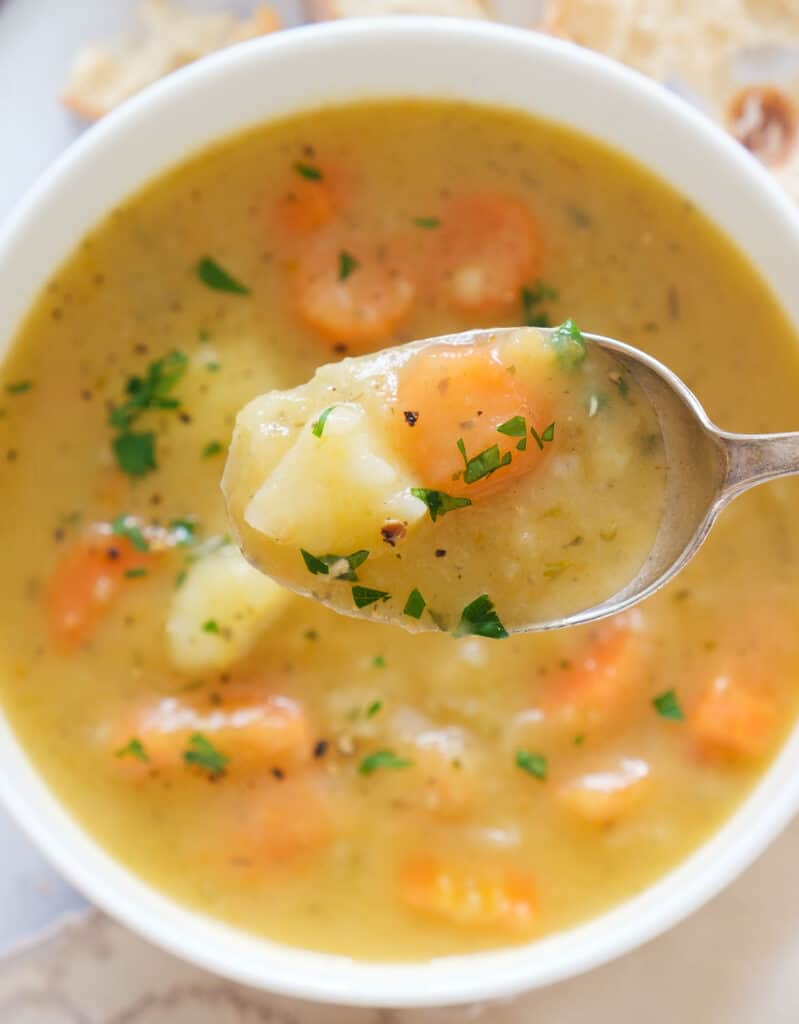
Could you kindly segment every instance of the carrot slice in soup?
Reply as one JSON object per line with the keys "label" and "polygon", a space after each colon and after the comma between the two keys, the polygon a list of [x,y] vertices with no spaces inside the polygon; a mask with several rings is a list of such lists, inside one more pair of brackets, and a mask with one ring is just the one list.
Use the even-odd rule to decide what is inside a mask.
{"label": "carrot slice in soup", "polygon": [[509,931],[528,931],[536,925],[538,914],[538,902],[535,882],[529,874],[494,866],[465,868],[448,864],[431,856],[414,857],[405,863],[400,873],[400,893],[402,901],[413,909],[436,916],[457,925],[500,928]]}
{"label": "carrot slice in soup", "polygon": [[527,206],[514,196],[487,191],[480,191],[454,198],[443,212],[440,239],[440,267],[444,274],[443,285],[452,302],[466,312],[484,314],[507,309],[518,303],[521,288],[538,274],[541,258],[540,233],[535,219]]}
{"label": "carrot slice in soup", "polygon": [[298,313],[312,328],[350,353],[367,351],[377,342],[391,334],[412,310],[416,295],[416,287],[409,273],[387,248],[379,245],[367,245],[346,235],[335,232],[321,237],[304,251],[294,276],[294,301]]}
{"label": "carrot slice in soup", "polygon": [[[474,498],[502,486],[539,465],[549,445],[542,452],[528,432],[531,425],[543,431],[548,422],[549,402],[543,397],[536,400],[535,405],[493,350],[487,347],[440,346],[418,352],[403,369],[398,386],[395,422],[399,445],[425,486],[458,496]],[[497,460],[506,464],[470,483],[466,482],[464,457],[458,447],[458,440],[463,440],[467,460],[498,446]],[[518,439],[499,432],[499,427],[518,416],[524,417],[527,432],[524,450],[517,449]]]}
{"label": "carrot slice in soup", "polygon": [[88,640],[125,585],[131,582],[128,574],[147,567],[152,557],[150,553],[137,550],[128,538],[96,529],[74,546],[57,565],[47,589],[46,602],[46,614],[49,633],[55,648],[64,652],[74,651]]}
{"label": "carrot slice in soup", "polygon": [[719,674],[708,684],[689,717],[689,727],[703,753],[729,755],[734,757],[753,758],[765,753],[773,739],[777,723],[777,711],[773,701],[768,695],[736,676]]}

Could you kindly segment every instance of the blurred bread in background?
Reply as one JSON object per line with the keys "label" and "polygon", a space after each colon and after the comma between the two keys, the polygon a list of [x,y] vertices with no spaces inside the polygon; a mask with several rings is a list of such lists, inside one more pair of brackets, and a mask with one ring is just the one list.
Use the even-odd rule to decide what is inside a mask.
{"label": "blurred bread in background", "polygon": [[307,0],[308,15],[318,20],[341,18],[401,14],[428,14],[472,18],[484,18],[492,16],[489,3],[482,0]]}
{"label": "blurred bread in background", "polygon": [[210,53],[238,42],[279,29],[279,20],[273,9],[267,6],[257,6],[248,18],[238,18],[226,12],[198,13],[172,5],[166,0],[143,0],[137,12],[138,25],[130,35],[117,40],[92,44],[79,52],[70,69],[61,99],[65,105],[87,119],[95,120],[141,89],[168,73]]}

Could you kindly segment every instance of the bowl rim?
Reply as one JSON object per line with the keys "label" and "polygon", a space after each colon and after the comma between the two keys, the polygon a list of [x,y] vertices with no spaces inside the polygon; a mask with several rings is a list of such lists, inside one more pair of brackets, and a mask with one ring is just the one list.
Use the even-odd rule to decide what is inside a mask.
{"label": "bowl rim", "polygon": [[[581,973],[650,940],[701,906],[743,870],[788,823],[799,805],[799,730],[795,726],[772,765],[725,824],[672,870],[639,893],[589,921],[522,946],[411,963],[372,963],[286,946],[243,933],[162,895],[105,852],[66,810],[27,757],[4,715],[0,715],[0,798],[16,820],[61,873],[111,915],[160,947],[227,978],[285,995],[344,1005],[412,1007],[454,1004],[509,996]],[[9,337],[15,332],[30,301],[24,287],[14,292],[14,256],[58,193],[74,188],[84,166],[159,118],[166,104],[190,102],[195,89],[237,74],[242,67],[267,66],[275,54],[307,60],[327,47],[456,47],[560,63],[571,72],[625,95],[628,105],[642,104],[666,129],[693,139],[700,154],[723,166],[786,231],[776,243],[799,254],[799,213],[769,174],[708,119],[652,81],[597,54],[549,37],[507,26],[453,19],[403,16],[302,27],[245,43],[186,67],[132,98],[81,137],[41,176],[0,228],[0,270]],[[376,92],[363,98],[400,98],[411,90]],[[180,162],[181,157],[164,161],[154,177]],[[419,94],[433,99],[448,97],[432,89]],[[789,306],[789,293],[782,277],[781,298]],[[295,110],[319,108],[319,102],[295,106]],[[799,297],[791,312],[799,322]],[[206,143],[196,143],[188,152],[199,152]],[[671,175],[660,175],[674,187]]]}

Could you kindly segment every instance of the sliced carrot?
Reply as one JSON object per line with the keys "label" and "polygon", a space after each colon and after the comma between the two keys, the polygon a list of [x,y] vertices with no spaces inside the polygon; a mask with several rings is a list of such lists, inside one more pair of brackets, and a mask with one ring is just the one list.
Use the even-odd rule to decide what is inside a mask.
{"label": "sliced carrot", "polygon": [[288,236],[304,237],[325,227],[345,209],[351,187],[348,175],[343,168],[330,161],[318,162],[314,160],[296,162],[291,172],[291,177],[269,217],[271,227],[273,222],[280,232]]}
{"label": "sliced carrot", "polygon": [[[549,445],[541,451],[530,433],[530,426],[542,432],[548,423],[549,402],[543,397],[534,404],[493,349],[487,347],[438,346],[423,350],[411,358],[402,371],[399,382],[395,418],[397,442],[425,487],[434,488],[459,496],[475,497],[497,489],[539,465]],[[510,461],[493,472],[470,483],[466,482],[464,457],[457,444],[462,440],[468,460],[497,445],[500,461],[510,456]],[[517,448],[520,438],[499,432],[499,427],[518,416],[524,417],[526,429],[524,451]]]}
{"label": "sliced carrot", "polygon": [[582,651],[572,660],[559,669],[547,682],[543,703],[544,712],[564,726],[577,731],[589,730],[595,727],[605,727],[628,708],[642,682],[645,666],[638,630],[633,627],[638,613],[629,613],[616,616],[598,624]]}
{"label": "sliced carrot", "polygon": [[111,534],[108,530],[97,528],[72,547],[56,567],[46,591],[46,615],[49,634],[55,647],[62,652],[71,652],[87,642],[125,585],[130,582],[128,574],[147,567],[151,559],[151,553],[137,550],[128,538]]}
{"label": "sliced carrot", "polygon": [[556,800],[561,807],[575,817],[590,824],[606,825],[629,815],[639,804],[649,784],[650,770],[646,762],[636,759],[624,758],[607,770],[585,773],[574,778],[561,785],[556,792]]}
{"label": "sliced carrot", "polygon": [[518,303],[522,287],[538,275],[541,259],[540,231],[532,213],[522,201],[511,195],[489,191],[477,191],[453,198],[443,211],[440,233],[440,262],[441,283],[452,302],[462,310],[476,314],[485,314],[509,308]]}
{"label": "sliced carrot", "polygon": [[315,330],[351,354],[368,350],[381,340],[385,340],[411,312],[416,298],[416,285],[399,257],[395,258],[388,247],[373,243],[369,244],[344,232],[333,230],[322,235],[304,249],[294,273],[294,302],[299,315]]}
{"label": "sliced carrot", "polygon": [[538,902],[536,886],[531,875],[496,866],[480,867],[463,867],[449,864],[432,856],[418,856],[407,861],[400,872],[400,895],[403,902],[411,908],[443,919],[457,925],[498,928],[509,931],[527,931],[535,926],[538,916]]}
{"label": "sliced carrot", "polygon": [[216,693],[217,701],[211,704],[206,696],[160,698],[141,705],[122,717],[110,732],[109,745],[114,752],[122,751],[130,739],[139,740],[145,758],[123,756],[118,759],[121,769],[134,776],[144,776],[153,771],[173,771],[184,767],[184,755],[190,748],[191,738],[200,733],[227,759],[226,772],[238,774],[254,771],[285,770],[294,769],[306,763],[311,756],[312,740],[309,723],[302,707],[291,698],[271,693],[261,683],[233,684]]}
{"label": "sliced carrot", "polygon": [[708,754],[723,754],[743,758],[752,758],[764,755],[773,740],[778,722],[777,709],[770,695],[746,680],[732,675],[721,674],[714,677],[705,688],[688,719],[689,727],[702,752]]}

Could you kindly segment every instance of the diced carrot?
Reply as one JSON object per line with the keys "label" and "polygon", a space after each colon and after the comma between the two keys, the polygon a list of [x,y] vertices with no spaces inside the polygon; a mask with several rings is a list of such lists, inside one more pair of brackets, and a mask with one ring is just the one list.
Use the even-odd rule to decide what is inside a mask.
{"label": "diced carrot", "polygon": [[270,209],[268,217],[268,230],[275,229],[288,240],[302,240],[324,228],[345,211],[353,189],[351,172],[333,161],[309,159],[296,162],[291,170],[289,179],[274,208]]}
{"label": "diced carrot", "polygon": [[55,647],[62,652],[74,651],[88,640],[127,582],[129,572],[146,568],[152,557],[150,553],[137,550],[127,537],[113,535],[109,531],[97,528],[72,547],[56,567],[46,591],[46,615],[49,633]]}
{"label": "diced carrot", "polygon": [[294,302],[299,315],[314,329],[350,354],[366,351],[388,337],[411,312],[416,298],[416,285],[400,258],[395,258],[388,247],[373,243],[369,244],[344,232],[330,231],[319,237],[303,249],[294,273]]}
{"label": "diced carrot", "polygon": [[650,770],[647,763],[638,759],[622,758],[619,763],[604,771],[589,772],[578,776],[561,785],[556,792],[556,798],[559,805],[575,817],[591,824],[606,825],[628,815],[637,807],[645,793],[649,782]]}
{"label": "diced carrot", "polygon": [[442,212],[439,267],[441,284],[454,304],[465,311],[476,314],[486,314],[507,309],[518,303],[522,287],[538,275],[541,259],[541,245],[539,228],[529,208],[515,196],[491,191],[478,191],[454,197]]}
{"label": "diced carrot", "polygon": [[302,707],[291,698],[271,693],[262,685],[255,683],[229,685],[218,693],[216,703],[210,703],[207,696],[195,695],[189,698],[165,697],[143,704],[121,718],[110,732],[109,745],[113,751],[120,751],[132,737],[141,743],[146,760],[128,756],[119,758],[120,768],[133,776],[144,776],[153,771],[172,771],[184,767],[184,753],[189,749],[191,737],[198,733],[207,738],[227,760],[226,771],[237,774],[254,771],[285,770],[294,769],[306,763],[311,756],[312,740],[309,723]]}
{"label": "diced carrot", "polygon": [[592,631],[586,646],[575,658],[558,670],[547,682],[542,709],[557,722],[576,732],[605,726],[624,712],[641,684],[645,667],[638,630],[633,625],[639,614],[634,612],[619,615],[598,624]]}
{"label": "diced carrot", "polygon": [[405,863],[400,874],[400,893],[402,901],[412,909],[432,915],[458,925],[494,928],[517,932],[527,931],[535,926],[538,916],[538,902],[536,886],[531,875],[501,867],[463,867],[449,864],[431,856],[417,856]]}
{"label": "diced carrot", "polygon": [[[394,420],[398,444],[425,486],[459,496],[475,497],[495,490],[539,465],[550,444],[541,451],[530,433],[530,426],[542,432],[548,424],[549,402],[541,397],[535,405],[493,349],[487,347],[437,346],[421,351],[411,358],[401,372]],[[497,445],[500,459],[511,458],[508,463],[471,483],[466,482],[464,456],[457,445],[461,438],[468,460]],[[526,433],[523,451],[517,448],[520,438],[499,432],[498,428],[514,418],[524,416]]]}
{"label": "diced carrot", "polygon": [[765,753],[773,739],[778,722],[777,711],[773,700],[768,693],[739,677],[733,675],[721,674],[714,677],[706,687],[688,718],[689,727],[702,752],[708,754],[723,754],[743,758],[755,758]]}

